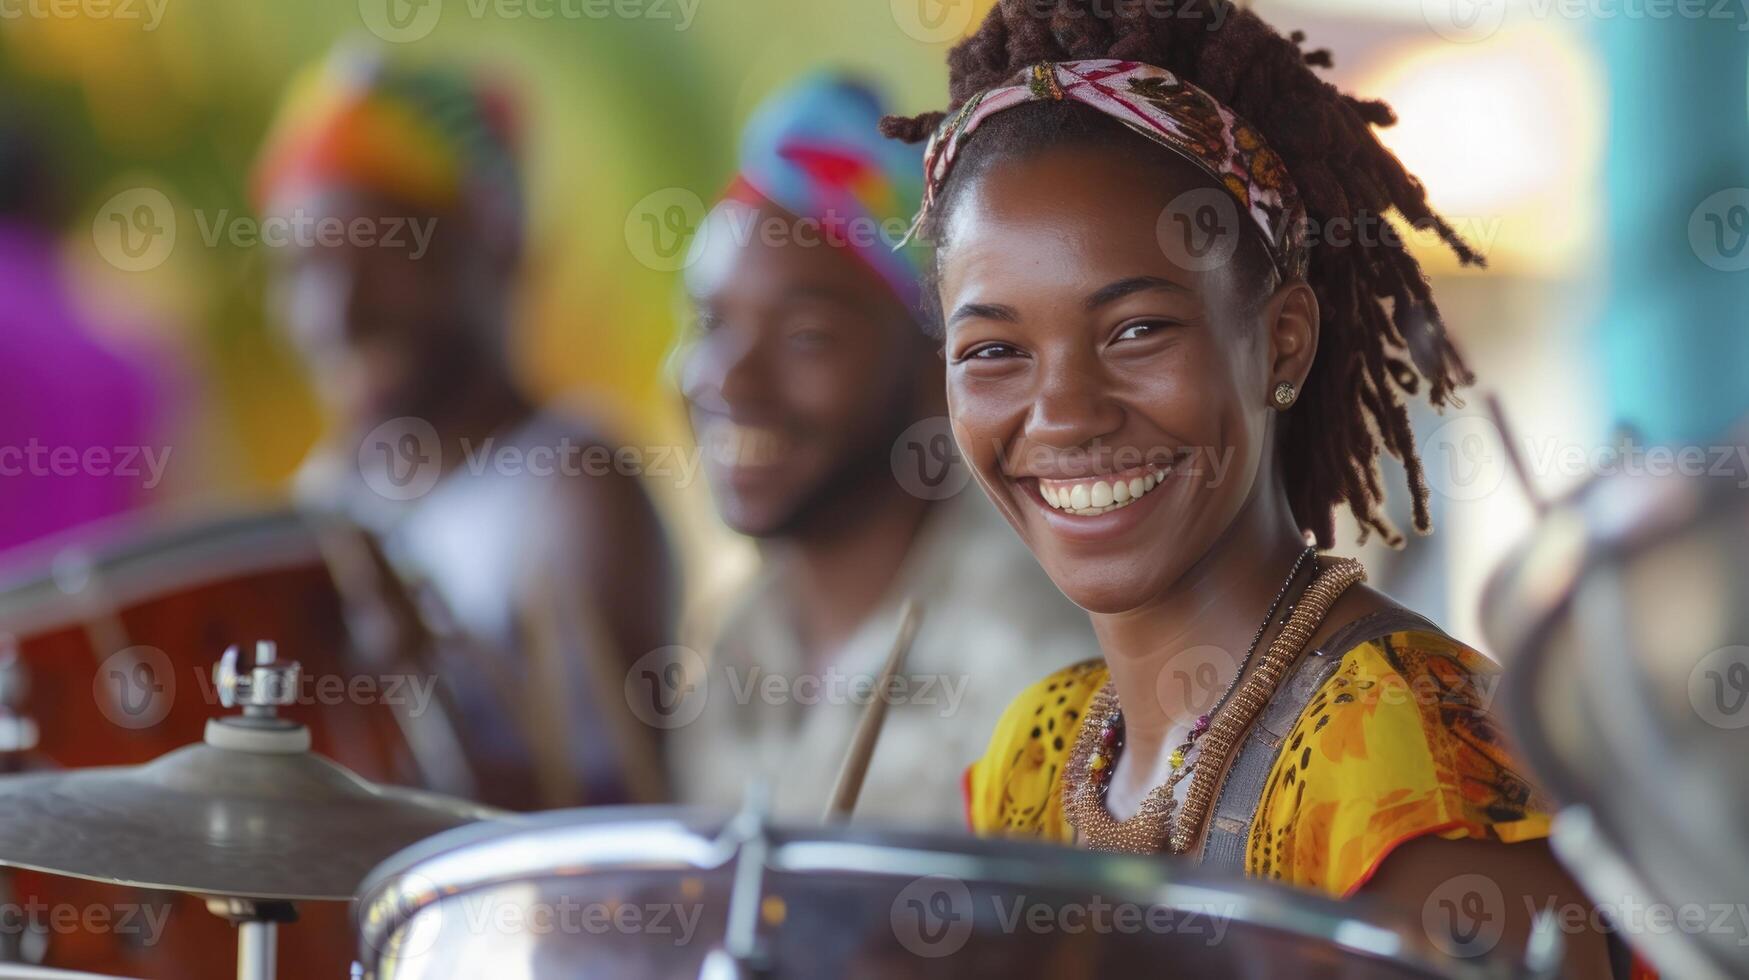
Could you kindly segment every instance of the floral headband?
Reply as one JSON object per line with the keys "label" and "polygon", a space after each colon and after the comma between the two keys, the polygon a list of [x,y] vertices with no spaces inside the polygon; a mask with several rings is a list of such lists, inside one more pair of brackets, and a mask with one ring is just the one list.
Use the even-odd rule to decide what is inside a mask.
{"label": "floral headband", "polygon": [[992,89],[970,99],[933,134],[925,150],[926,191],[913,234],[936,203],[966,138],[989,117],[1009,108],[1038,101],[1075,101],[1092,107],[1194,163],[1222,185],[1260,230],[1277,269],[1286,279],[1303,277],[1307,262],[1305,210],[1279,156],[1265,144],[1260,133],[1206,93],[1164,69],[1135,61],[1086,60],[1039,64],[1023,70],[1008,86]]}

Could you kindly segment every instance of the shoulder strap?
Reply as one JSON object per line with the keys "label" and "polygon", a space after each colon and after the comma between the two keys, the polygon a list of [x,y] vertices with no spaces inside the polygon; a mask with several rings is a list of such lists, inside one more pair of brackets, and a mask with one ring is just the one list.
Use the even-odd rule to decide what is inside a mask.
{"label": "shoulder strap", "polygon": [[1300,659],[1244,737],[1221,785],[1203,844],[1202,859],[1204,866],[1243,874],[1250,827],[1265,784],[1287,736],[1318,689],[1335,673],[1347,652],[1367,642],[1407,629],[1444,633],[1425,617],[1404,609],[1386,609],[1364,616],[1336,631],[1326,641]]}

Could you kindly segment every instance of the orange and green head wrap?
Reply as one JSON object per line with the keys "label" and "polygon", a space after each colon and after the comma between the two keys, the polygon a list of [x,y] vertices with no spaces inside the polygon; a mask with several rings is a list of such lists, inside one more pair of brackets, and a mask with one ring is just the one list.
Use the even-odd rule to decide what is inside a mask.
{"label": "orange and green head wrap", "polygon": [[258,210],[267,210],[275,199],[290,193],[338,187],[368,190],[419,206],[435,209],[460,209],[480,223],[482,231],[507,243],[520,242],[524,214],[512,100],[502,86],[450,67],[395,65],[371,54],[344,50],[304,71],[294,82],[266,140],[253,177],[252,198]]}

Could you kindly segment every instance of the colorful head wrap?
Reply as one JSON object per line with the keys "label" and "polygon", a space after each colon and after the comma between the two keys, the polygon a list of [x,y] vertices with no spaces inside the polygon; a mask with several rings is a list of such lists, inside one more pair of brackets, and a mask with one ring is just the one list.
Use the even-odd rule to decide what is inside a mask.
{"label": "colorful head wrap", "polygon": [[873,90],[840,76],[822,73],[804,79],[767,100],[756,111],[743,133],[739,174],[724,197],[749,203],[769,201],[798,217],[819,222],[823,239],[849,249],[881,276],[907,306],[917,309],[924,258],[919,247],[898,247],[921,198],[920,151],[880,136],[878,124],[885,111]]}
{"label": "colorful head wrap", "polygon": [[266,210],[274,196],[289,190],[338,185],[361,187],[419,205],[440,208],[460,206],[474,214],[488,233],[503,235],[512,244],[520,239],[523,219],[522,189],[518,173],[513,102],[503,89],[450,67],[391,65],[372,52],[346,49],[305,70],[292,86],[265,143],[254,174],[252,196],[257,209]]}
{"label": "colorful head wrap", "polygon": [[1035,65],[1019,73],[1008,86],[993,89],[972,98],[944,121],[926,146],[924,162],[928,188],[914,230],[936,202],[967,136],[992,115],[1016,106],[1041,101],[1073,101],[1090,106],[1197,165],[1229,193],[1258,228],[1277,268],[1287,279],[1303,277],[1307,263],[1305,210],[1279,156],[1265,144],[1261,134],[1208,94],[1163,69],[1135,61],[1087,60]]}

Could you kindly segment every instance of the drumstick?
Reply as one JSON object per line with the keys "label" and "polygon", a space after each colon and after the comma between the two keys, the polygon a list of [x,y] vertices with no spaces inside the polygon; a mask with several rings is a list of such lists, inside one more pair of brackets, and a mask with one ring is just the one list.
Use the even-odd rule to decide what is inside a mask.
{"label": "drumstick", "polygon": [[916,598],[907,598],[901,610],[901,622],[891,650],[876,685],[871,691],[873,697],[858,724],[849,750],[837,778],[824,818],[828,821],[848,818],[856,805],[885,717],[888,702],[883,694],[902,669],[920,623],[922,605]]}
{"label": "drumstick", "polygon": [[1527,498],[1539,514],[1546,512],[1549,505],[1539,492],[1528,467],[1519,450],[1515,434],[1497,393],[1490,391],[1485,395],[1485,403],[1493,423],[1499,433],[1509,465]]}

